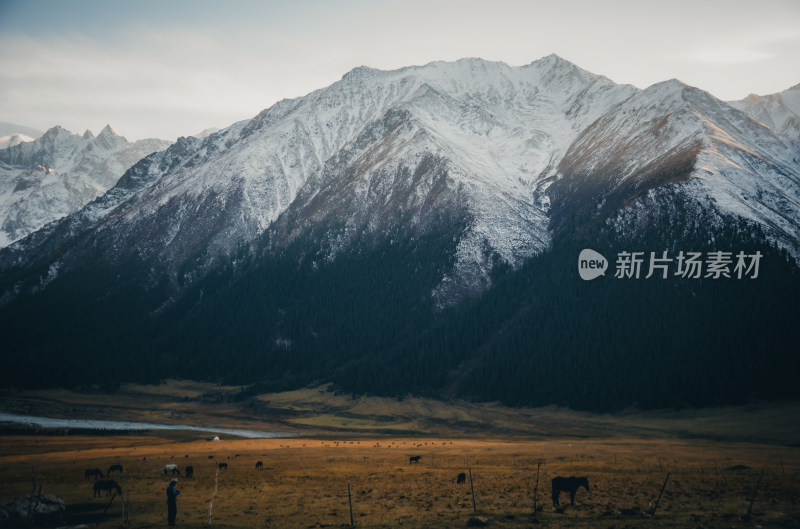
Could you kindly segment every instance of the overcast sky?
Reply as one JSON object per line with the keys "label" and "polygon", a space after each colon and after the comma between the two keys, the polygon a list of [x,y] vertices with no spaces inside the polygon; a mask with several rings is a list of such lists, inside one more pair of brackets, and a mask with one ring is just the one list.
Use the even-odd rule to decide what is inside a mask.
{"label": "overcast sky", "polygon": [[0,120],[43,130],[57,124],[80,134],[87,128],[97,133],[107,122],[130,140],[153,136],[170,140],[251,117],[281,99],[297,97],[335,82],[350,69],[362,65],[383,69],[477,56],[519,67],[553,52],[589,71],[641,88],[674,77],[725,100],[741,99],[751,93],[770,94],[800,84],[800,0],[718,1],[484,1],[314,1],[270,2],[137,0],[132,2],[0,0]]}

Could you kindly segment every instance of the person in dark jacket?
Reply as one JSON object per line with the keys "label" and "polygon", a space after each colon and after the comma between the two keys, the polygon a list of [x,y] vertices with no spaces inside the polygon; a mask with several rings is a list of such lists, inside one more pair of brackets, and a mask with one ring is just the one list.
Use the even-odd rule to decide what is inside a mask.
{"label": "person in dark jacket", "polygon": [[176,487],[178,481],[177,478],[172,478],[166,490],[167,497],[168,513],[168,526],[174,526],[177,512],[176,502],[176,498],[180,491]]}

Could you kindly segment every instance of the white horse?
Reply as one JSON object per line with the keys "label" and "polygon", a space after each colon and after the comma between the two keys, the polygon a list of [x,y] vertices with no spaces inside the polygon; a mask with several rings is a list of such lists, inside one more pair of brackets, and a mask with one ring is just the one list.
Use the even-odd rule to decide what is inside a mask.
{"label": "white horse", "polygon": [[174,464],[167,464],[162,468],[161,473],[162,476],[170,472],[174,475],[176,474],[180,475],[180,469]]}

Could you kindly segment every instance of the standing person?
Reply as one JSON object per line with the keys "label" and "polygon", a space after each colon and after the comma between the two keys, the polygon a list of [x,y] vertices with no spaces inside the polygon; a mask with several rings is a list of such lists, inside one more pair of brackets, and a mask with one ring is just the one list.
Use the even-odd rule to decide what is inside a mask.
{"label": "standing person", "polygon": [[176,503],[176,498],[180,491],[176,487],[177,482],[178,482],[177,478],[172,478],[166,490],[167,497],[168,513],[168,526],[174,526],[176,517],[177,510]]}

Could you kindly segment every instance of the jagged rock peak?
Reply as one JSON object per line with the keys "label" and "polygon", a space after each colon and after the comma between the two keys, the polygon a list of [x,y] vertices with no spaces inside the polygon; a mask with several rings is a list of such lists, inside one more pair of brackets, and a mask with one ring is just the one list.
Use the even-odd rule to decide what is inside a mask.
{"label": "jagged rock peak", "polygon": [[107,124],[98,135],[98,137],[107,136],[111,135],[109,136],[121,137],[121,136],[116,130],[112,128],[110,124]]}
{"label": "jagged rock peak", "polygon": [[52,127],[46,131],[43,135],[43,137],[47,137],[49,138],[57,136],[60,134],[65,133],[71,136],[71,133],[59,125],[55,125],[57,126]]}

